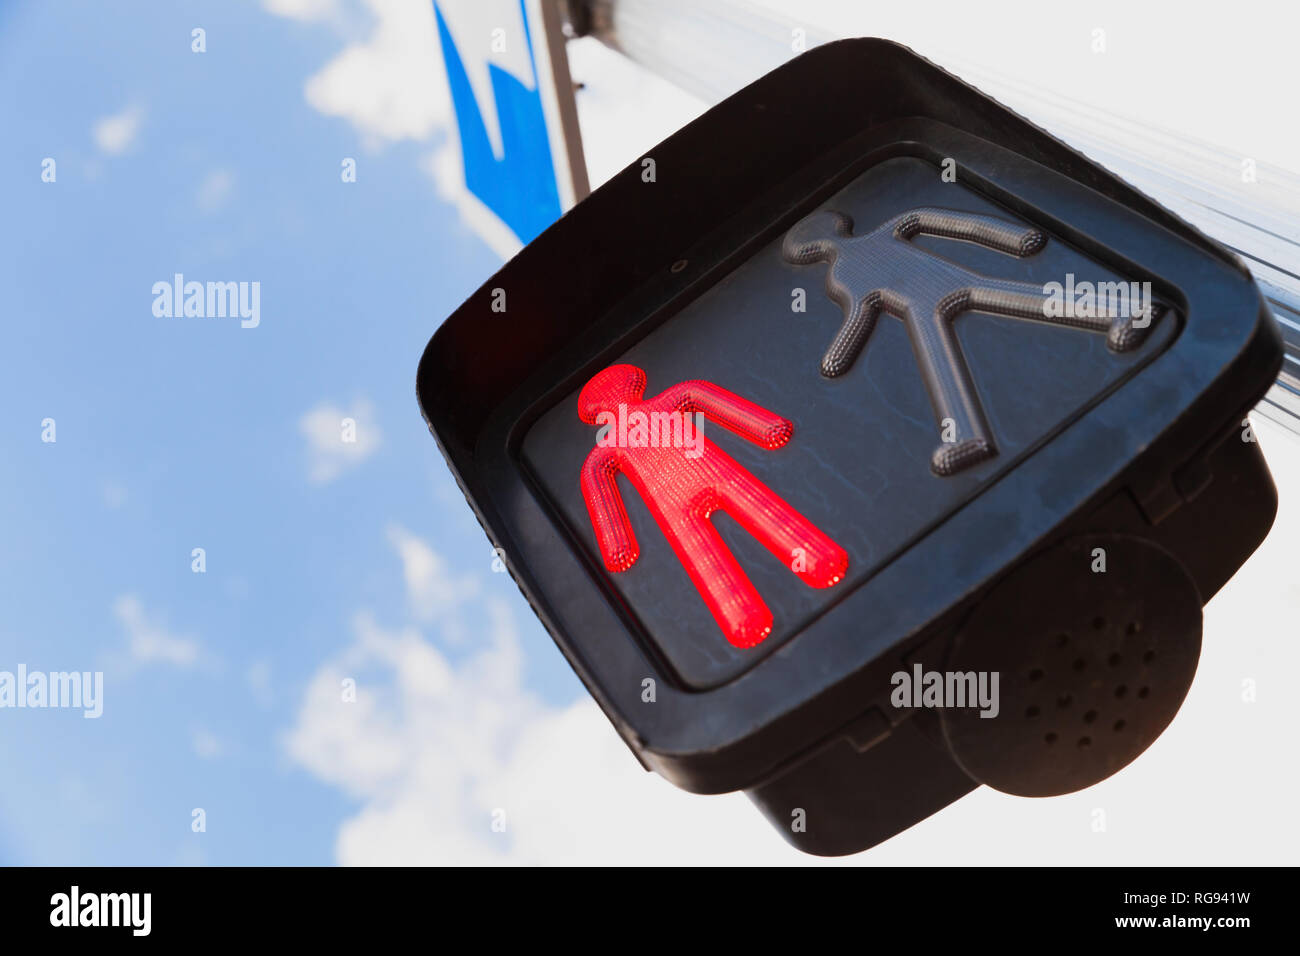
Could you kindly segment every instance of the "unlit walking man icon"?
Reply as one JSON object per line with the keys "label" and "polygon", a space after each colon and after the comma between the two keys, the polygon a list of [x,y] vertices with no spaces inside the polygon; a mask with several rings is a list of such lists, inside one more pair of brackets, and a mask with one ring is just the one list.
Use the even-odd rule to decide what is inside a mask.
{"label": "unlit walking man icon", "polygon": [[724,510],[808,585],[818,588],[832,587],[844,577],[849,559],[844,550],[706,437],[692,455],[672,441],[645,442],[645,436],[611,444],[606,442],[614,420],[638,418],[639,422],[697,413],[763,448],[773,450],[787,444],[794,430],[791,422],[710,382],[688,381],[672,386],[651,399],[645,399],[646,375],[638,366],[614,365],[595,375],[583,388],[578,399],[579,416],[585,423],[602,425],[602,436],[582,467],[581,488],[606,568],[613,573],[627,570],[638,560],[639,550],[615,477],[622,472],[637,490],[731,645],[750,648],[771,633],[774,617],[711,523],[713,513]]}
{"label": "unlit walking man icon", "polygon": [[936,475],[947,476],[995,455],[997,451],[951,323],[961,312],[977,311],[1106,333],[1110,349],[1121,352],[1137,348],[1157,310],[1145,314],[1103,306],[1098,315],[1054,315],[1044,304],[1051,299],[1040,285],[983,276],[914,244],[909,240],[922,235],[969,241],[1019,258],[1033,255],[1047,243],[1043,232],[988,216],[934,208],[917,208],[894,217],[867,234],[853,237],[850,216],[826,209],[810,215],[791,228],[782,246],[785,259],[797,265],[828,261],[827,292],[844,309],[844,322],[821,362],[821,373],[829,378],[844,375],[862,352],[882,311],[904,321],[919,368],[945,440],[932,455],[931,466]]}

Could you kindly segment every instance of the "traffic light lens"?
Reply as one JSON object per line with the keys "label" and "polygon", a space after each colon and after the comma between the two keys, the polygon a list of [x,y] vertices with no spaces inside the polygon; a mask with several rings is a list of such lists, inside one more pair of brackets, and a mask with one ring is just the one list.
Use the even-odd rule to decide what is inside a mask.
{"label": "traffic light lens", "polygon": [[[1061,280],[1127,282],[1128,278],[1084,255],[1040,225],[1025,222],[960,183],[943,183],[939,168],[920,158],[901,157],[878,163],[791,221],[781,223],[733,270],[605,366],[597,366],[537,418],[522,441],[522,456],[544,498],[587,551],[590,566],[635,621],[646,646],[665,659],[683,686],[701,690],[733,681],[822,615],[926,532],[973,499],[1073,418],[1147,363],[1177,336],[1176,316],[1157,318],[1142,341],[1123,351],[1110,347],[1102,321],[1098,331],[969,309],[951,318],[946,342],[930,342],[898,316],[906,302],[879,309],[873,328],[838,375],[824,375],[824,357],[846,323],[844,296],[827,293],[828,264],[808,258],[790,262],[791,238],[810,241],[836,231],[803,229],[818,210],[837,209],[853,234],[864,236],[913,212],[942,206],[980,235],[1009,239],[1024,255],[916,229],[881,243],[909,257],[881,257],[879,271],[848,277],[848,292],[897,289],[914,297],[924,291],[912,277],[922,266],[937,291],[953,276],[981,276],[1021,291]],[[674,427],[691,425],[706,412],[698,436],[728,462],[703,486],[691,477],[701,460],[674,449],[616,449],[584,468],[602,430],[595,419],[604,411],[611,439],[640,437],[632,413],[647,394],[674,401],[645,411],[688,413]],[[847,555],[842,563],[821,554],[821,540],[803,542],[778,505],[724,500],[730,469],[772,494]],[[708,526],[677,527],[663,509],[683,507],[692,494],[693,515],[709,514]],[[657,487],[652,495],[621,467],[633,453]],[[873,622],[860,623],[869,639]]]}

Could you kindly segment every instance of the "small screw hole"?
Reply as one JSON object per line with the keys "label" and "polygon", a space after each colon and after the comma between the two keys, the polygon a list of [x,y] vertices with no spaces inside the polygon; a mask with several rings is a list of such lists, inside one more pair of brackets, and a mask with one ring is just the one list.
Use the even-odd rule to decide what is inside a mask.
{"label": "small screw hole", "polygon": [[673,263],[669,270],[673,273],[679,273],[685,269],[688,263],[686,259],[680,259]]}

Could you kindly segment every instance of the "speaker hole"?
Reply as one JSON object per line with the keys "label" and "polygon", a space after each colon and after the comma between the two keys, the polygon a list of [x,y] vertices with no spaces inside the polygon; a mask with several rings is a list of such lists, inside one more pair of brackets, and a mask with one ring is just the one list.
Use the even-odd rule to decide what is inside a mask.
{"label": "speaker hole", "polygon": [[1148,649],[1143,656],[1143,662],[1149,664],[1154,659],[1155,655],[1154,650]]}
{"label": "speaker hole", "polygon": [[1042,679],[1044,675],[1044,671],[1042,669],[1036,668],[1029,672],[1028,678],[1032,681],[1038,681]]}
{"label": "speaker hole", "polygon": [[1085,723],[1092,724],[1097,718],[1097,712],[1094,710],[1090,710],[1085,713],[1083,718]]}
{"label": "speaker hole", "polygon": [[1113,667],[1116,667],[1120,665],[1122,658],[1118,653],[1112,653],[1108,659],[1108,664]]}
{"label": "speaker hole", "polygon": [[1141,624],[1137,621],[1130,621],[1126,628],[1126,633],[1131,636],[1135,635],[1141,631]]}
{"label": "speaker hole", "polygon": [[1092,625],[1095,630],[1101,630],[1105,628],[1106,622],[1104,618],[1099,615],[1092,620]]}
{"label": "speaker hole", "polygon": [[1087,661],[1083,658],[1079,658],[1074,662],[1073,669],[1077,672],[1083,671],[1086,667]]}
{"label": "speaker hole", "polygon": [[1126,723],[1122,718],[1114,723],[1113,728],[1115,732],[1120,732],[1126,727]]}
{"label": "speaker hole", "polygon": [[1057,704],[1058,708],[1063,709],[1068,708],[1072,702],[1072,695],[1067,695],[1057,698]]}
{"label": "speaker hole", "polygon": [[1117,686],[1115,690],[1115,696],[1117,699],[1121,699],[1125,697],[1127,692],[1127,686],[1122,684]]}
{"label": "speaker hole", "polygon": [[1086,749],[1091,746],[1092,741],[1090,737],[1086,736],[1079,738],[1077,746],[1081,749]]}
{"label": "speaker hole", "polygon": [[1044,739],[1046,744],[1051,745],[1055,743],[1058,738],[1057,734],[1053,732],[1050,732],[1045,735]]}
{"label": "speaker hole", "polygon": [[1146,699],[1149,695],[1149,687],[1143,686],[1137,691],[1137,696],[1142,699]]}
{"label": "speaker hole", "polygon": [[1056,646],[1062,648],[1066,646],[1069,642],[1069,634],[1062,632],[1057,635],[1055,639]]}

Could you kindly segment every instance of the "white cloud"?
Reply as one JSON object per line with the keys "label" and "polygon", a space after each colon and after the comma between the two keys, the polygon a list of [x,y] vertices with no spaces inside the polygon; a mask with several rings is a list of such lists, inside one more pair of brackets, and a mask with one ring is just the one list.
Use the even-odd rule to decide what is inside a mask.
{"label": "white cloud", "polygon": [[[367,612],[355,616],[352,643],[314,673],[284,746],[293,761],[360,803],[357,812],[342,823],[335,847],[338,862],[354,865],[438,863],[526,863],[728,861],[800,857],[785,848],[743,797],[695,798],[642,769],[595,705],[587,699],[562,708],[546,704],[525,686],[523,652],[508,603],[494,598],[472,603],[448,602],[437,617],[440,638],[460,627],[478,636],[478,651],[454,663],[416,627],[384,628]],[[417,590],[445,602],[466,584],[449,577],[447,560],[401,529],[389,533]],[[493,832],[493,812],[505,810],[506,832]],[[344,680],[355,680],[355,702],[344,701]]]}
{"label": "white cloud", "polygon": [[[368,36],[347,46],[305,82],[305,98],[318,112],[350,121],[368,149],[403,140],[434,141],[422,164],[434,183],[436,194],[456,208],[460,220],[505,260],[516,254],[522,246],[514,232],[466,187],[460,147],[432,3],[403,0],[355,0],[369,12],[372,26]],[[577,101],[589,176],[596,186],[703,110],[706,105],[590,38],[569,45],[573,76],[586,84]],[[448,7],[449,27],[465,55],[464,64],[493,149],[500,156],[504,145],[488,70],[490,63],[517,76],[529,86],[535,82],[525,45],[517,39],[523,28],[517,4],[476,0]],[[297,19],[324,18],[327,14],[302,0],[265,0],[266,10]],[[505,47],[495,50],[487,44],[493,28],[505,30]],[[312,7],[311,18],[301,8]]]}
{"label": "white cloud", "polygon": [[138,106],[129,106],[120,113],[100,118],[93,127],[93,138],[98,148],[103,152],[110,155],[117,155],[126,151],[136,139],[144,119],[144,110]]}
{"label": "white cloud", "polygon": [[471,574],[455,579],[449,573],[446,562],[427,542],[398,525],[392,525],[388,530],[389,541],[401,559],[409,606],[414,617],[421,621],[428,622],[478,593],[478,579]]}
{"label": "white cloud", "polygon": [[[354,617],[352,644],[321,665],[310,679],[294,724],[282,741],[291,760],[359,803],[358,810],[341,824],[334,848],[338,862],[349,865],[635,863],[811,861],[785,846],[741,794],[705,798],[690,795],[642,769],[594,703],[586,698],[567,706],[550,706],[526,687],[524,655],[509,604],[498,598],[467,602],[462,598],[482,589],[472,577],[452,578],[447,560],[411,533],[395,526],[387,532],[403,566],[412,601],[421,595],[435,609],[439,644],[460,631],[476,635],[478,651],[454,662],[416,626],[383,627],[366,611]],[[505,832],[492,830],[496,810],[505,811]],[[346,680],[355,681],[355,700],[344,700]]]}
{"label": "white cloud", "polygon": [[150,619],[137,597],[125,594],[115,601],[113,609],[115,615],[127,633],[129,655],[133,661],[140,664],[155,663],[167,663],[183,668],[193,667],[200,659],[200,645],[194,638],[174,635],[155,619]]}
{"label": "white cloud", "polygon": [[355,402],[349,411],[328,402],[320,403],[303,415],[299,423],[300,431],[307,440],[309,464],[308,477],[314,483],[326,483],[335,479],[345,471],[358,465],[375,452],[381,443],[382,436],[376,421],[371,403],[363,399]]}
{"label": "white cloud", "polygon": [[[346,119],[358,129],[366,143],[373,147],[405,139],[423,140],[450,123],[452,112],[450,95],[440,58],[433,3],[407,0],[364,0],[375,24],[368,39],[350,44],[306,81],[304,91],[308,103],[321,113]],[[287,9],[300,7],[317,8],[317,4],[296,0],[274,0],[265,4],[271,12],[294,17]]]}
{"label": "white cloud", "polygon": [[196,203],[203,212],[214,212],[226,204],[233,190],[234,179],[232,174],[226,169],[216,169],[209,173],[202,182],[196,194]]}
{"label": "white cloud", "polygon": [[[742,796],[696,798],[643,771],[593,703],[586,700],[560,708],[545,705],[524,687],[522,654],[510,611],[502,601],[484,605],[483,649],[455,666],[415,628],[385,631],[366,613],[356,617],[354,644],[316,671],[286,745],[293,760],[362,804],[342,825],[335,845],[338,862],[350,865],[624,862],[734,862],[791,855]],[[343,701],[343,679],[357,680],[357,701]],[[493,813],[504,809],[506,832],[492,831]]]}
{"label": "white cloud", "polygon": [[337,0],[263,0],[263,7],[270,13],[287,18],[306,22],[326,19],[337,12]]}
{"label": "white cloud", "polygon": [[[516,254],[521,245],[515,234],[466,189],[452,102],[445,71],[432,3],[401,0],[362,0],[372,16],[373,27],[368,37],[347,46],[306,81],[304,94],[309,104],[322,114],[346,119],[356,130],[367,148],[375,149],[392,142],[438,140],[424,164],[439,197],[455,205],[461,218],[504,259]],[[281,3],[294,4],[302,0],[280,0],[265,4],[270,12],[293,16],[280,8]],[[486,69],[486,60],[473,64],[481,71]]]}

